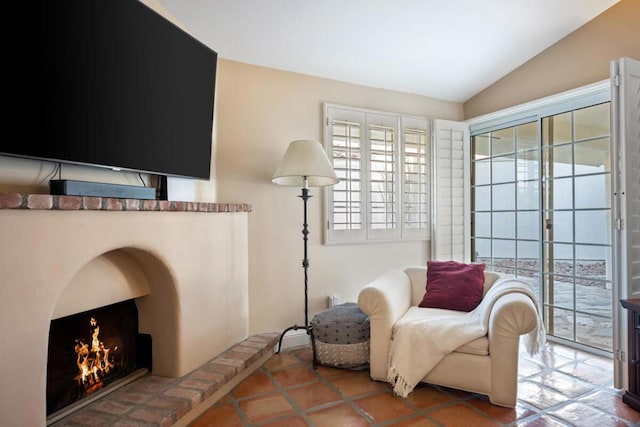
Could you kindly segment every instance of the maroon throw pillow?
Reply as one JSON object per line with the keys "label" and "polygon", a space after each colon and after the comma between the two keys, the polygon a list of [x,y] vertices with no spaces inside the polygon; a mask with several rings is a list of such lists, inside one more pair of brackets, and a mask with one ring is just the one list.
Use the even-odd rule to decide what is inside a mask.
{"label": "maroon throw pillow", "polygon": [[476,308],[482,300],[483,292],[485,264],[467,264],[454,261],[427,261],[427,273],[426,292],[418,307],[424,307],[445,309],[469,312]]}

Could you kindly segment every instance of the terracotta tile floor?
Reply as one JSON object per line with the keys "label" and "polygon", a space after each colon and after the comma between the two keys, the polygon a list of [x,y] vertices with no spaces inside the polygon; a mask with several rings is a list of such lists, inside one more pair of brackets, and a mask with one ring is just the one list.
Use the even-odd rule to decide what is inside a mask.
{"label": "terracotta tile floor", "polygon": [[320,366],[314,371],[311,366],[311,352],[309,346],[286,350],[271,357],[266,363],[190,424],[190,427],[217,426],[231,427],[238,426],[315,426],[319,427],[384,426],[575,426],[596,427],[640,425],[640,414],[622,403],[621,392],[612,387],[612,361],[548,342],[544,348],[535,358],[521,353],[519,371],[519,399],[515,408],[510,409],[492,405],[485,396],[421,383],[406,399],[395,397],[387,384],[370,380],[367,371],[351,371]]}

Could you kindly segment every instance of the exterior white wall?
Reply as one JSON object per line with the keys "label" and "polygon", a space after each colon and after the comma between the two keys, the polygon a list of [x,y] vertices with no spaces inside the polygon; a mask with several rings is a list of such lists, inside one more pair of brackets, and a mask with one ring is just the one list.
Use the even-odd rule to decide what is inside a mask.
{"label": "exterior white wall", "polygon": [[[576,225],[577,241],[585,241],[585,234],[589,235],[588,241],[603,244],[610,244],[610,211],[596,211],[588,214],[580,214]],[[576,186],[574,203],[578,207],[602,207],[609,198],[608,175],[598,175],[589,179],[588,185]],[[488,180],[493,175],[495,182],[505,182],[513,179],[514,160],[510,157],[502,163],[495,158],[491,166],[487,163],[476,163],[476,174]],[[555,163],[556,174],[568,178],[556,179],[556,196],[558,200],[556,206],[562,205],[563,210],[571,207],[572,181],[570,177],[573,165],[565,163]],[[571,242],[574,224],[571,212],[561,215],[556,215],[554,219],[554,227],[557,231],[556,240]],[[530,234],[527,238],[536,238],[540,226],[538,213],[527,213],[527,216],[519,215],[518,220],[519,233],[526,232]],[[605,260],[608,253],[607,248],[582,246],[577,258],[585,260]],[[513,258],[513,242],[507,242],[501,245],[501,241],[494,241],[494,258]],[[500,224],[500,232],[512,231],[499,237],[515,238],[515,214],[511,213],[500,217],[506,220]],[[526,187],[517,188],[517,196],[520,203],[527,198],[529,206],[538,206],[538,193],[529,191]],[[513,189],[515,184],[510,183],[510,191],[501,191],[499,200],[505,206],[515,206],[516,193]],[[575,175],[600,173],[604,172],[604,166],[576,165]],[[539,249],[533,245],[519,247],[519,258],[539,258]],[[555,259],[573,259],[573,248],[567,245],[556,247]],[[478,234],[479,237],[487,237],[489,230],[489,222],[478,222],[475,227],[478,233],[482,228],[483,234]],[[478,200],[483,204],[480,210],[489,210],[489,200]],[[589,178],[577,178],[577,180],[584,180]]]}

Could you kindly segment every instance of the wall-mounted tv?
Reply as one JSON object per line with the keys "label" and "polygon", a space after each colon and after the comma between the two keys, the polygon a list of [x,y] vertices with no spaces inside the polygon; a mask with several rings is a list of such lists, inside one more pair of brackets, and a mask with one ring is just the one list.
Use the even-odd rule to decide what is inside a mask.
{"label": "wall-mounted tv", "polygon": [[28,110],[21,113],[29,117],[29,126],[19,137],[3,139],[0,143],[0,155],[16,156],[67,163],[83,164],[169,176],[209,179],[212,147],[212,135],[217,53],[137,0],[39,0],[26,2],[29,19],[25,20],[28,47],[17,66],[29,73],[29,85],[24,85],[21,94]]}

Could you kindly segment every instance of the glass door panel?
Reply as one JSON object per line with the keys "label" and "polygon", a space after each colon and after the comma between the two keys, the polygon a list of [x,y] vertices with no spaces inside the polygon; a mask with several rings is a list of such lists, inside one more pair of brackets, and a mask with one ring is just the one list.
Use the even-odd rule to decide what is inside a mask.
{"label": "glass door panel", "polygon": [[539,202],[540,198],[539,189],[539,185],[538,181],[526,181],[522,182],[518,182],[517,195],[517,205],[519,209],[529,209],[534,210],[537,212],[539,208]]}
{"label": "glass door panel", "polygon": [[612,352],[612,314],[611,253],[611,195],[609,129],[609,102],[582,109],[543,118],[541,122],[543,147],[542,179],[545,191],[543,195],[544,238],[543,253],[545,265],[543,289],[547,329],[550,335],[608,352]]}
{"label": "glass door panel", "polygon": [[546,328],[549,335],[567,344],[606,353],[612,353],[612,303],[611,204],[611,168],[609,102],[538,119],[532,122],[472,136],[472,260],[487,263],[487,269],[516,275],[529,283],[540,298]]}
{"label": "glass door panel", "polygon": [[492,186],[492,209],[495,211],[511,211],[515,210],[515,202],[516,198],[514,197],[515,189],[515,183],[510,183],[508,184],[501,184]]}
{"label": "glass door panel", "polygon": [[539,126],[537,121],[531,122],[474,136],[472,140],[472,255],[474,261],[487,263],[487,269],[515,275],[530,283],[535,292],[540,293],[540,169]]}

